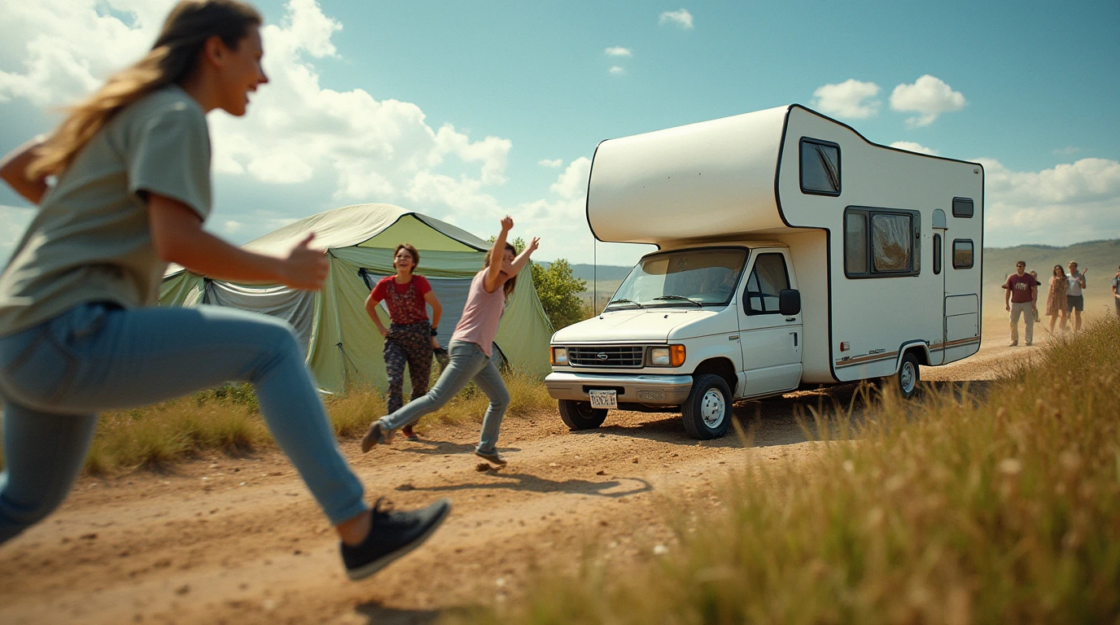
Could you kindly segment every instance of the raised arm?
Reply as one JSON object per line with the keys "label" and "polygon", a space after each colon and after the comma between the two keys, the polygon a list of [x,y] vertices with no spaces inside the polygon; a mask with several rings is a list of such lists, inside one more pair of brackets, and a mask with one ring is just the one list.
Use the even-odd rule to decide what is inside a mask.
{"label": "raised arm", "polygon": [[248,283],[279,283],[300,290],[319,290],[328,273],[329,265],[324,252],[308,247],[315,235],[310,234],[293,248],[287,257],[282,258],[247,251],[228,243],[204,230],[199,216],[184,204],[176,200],[152,193],[149,197],[149,221],[154,245],[162,260],[179,264],[193,272],[217,279]]}
{"label": "raised arm", "polygon": [[490,253],[490,263],[487,269],[487,273],[484,279],[484,285],[485,289],[488,293],[492,293],[500,286],[502,281],[500,276],[508,233],[513,228],[513,220],[508,215],[501,219],[501,230],[495,240]]}
{"label": "raised arm", "polygon": [[512,264],[513,271],[513,275],[518,275],[523,268],[528,262],[532,253],[539,247],[539,237],[533,237],[529,245],[514,260]]}
{"label": "raised arm", "polygon": [[0,176],[13,190],[33,204],[39,205],[48,188],[45,178],[34,179],[28,178],[27,171],[28,167],[35,157],[35,152],[42,142],[42,138],[35,138],[22,145],[0,159]]}

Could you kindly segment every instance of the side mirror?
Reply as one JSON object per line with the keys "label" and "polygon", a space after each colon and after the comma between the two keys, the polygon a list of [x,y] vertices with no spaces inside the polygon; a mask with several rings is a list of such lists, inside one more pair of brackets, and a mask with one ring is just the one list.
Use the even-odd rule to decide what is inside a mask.
{"label": "side mirror", "polygon": [[779,311],[782,316],[792,316],[801,313],[801,300],[799,291],[792,289],[783,289],[779,295]]}

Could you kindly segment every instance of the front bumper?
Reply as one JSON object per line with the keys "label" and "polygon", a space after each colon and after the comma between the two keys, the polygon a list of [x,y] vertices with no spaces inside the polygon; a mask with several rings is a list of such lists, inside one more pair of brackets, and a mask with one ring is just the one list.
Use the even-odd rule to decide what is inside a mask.
{"label": "front bumper", "polygon": [[545,377],[545,384],[551,398],[561,400],[590,401],[589,390],[612,389],[617,390],[617,400],[621,403],[636,403],[661,406],[676,406],[682,404],[688,396],[693,382],[692,375],[626,375],[554,372]]}

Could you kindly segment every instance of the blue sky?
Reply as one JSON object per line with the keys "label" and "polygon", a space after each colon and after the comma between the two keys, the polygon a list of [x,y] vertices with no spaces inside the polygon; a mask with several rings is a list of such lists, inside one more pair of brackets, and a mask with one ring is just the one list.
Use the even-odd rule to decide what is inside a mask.
{"label": "blue sky", "polygon": [[[514,234],[543,236],[540,258],[590,262],[592,245],[582,210],[589,160],[601,140],[798,102],[853,125],[871,141],[985,163],[987,174],[987,244],[997,246],[1120,238],[1120,126],[1117,122],[1120,3],[683,2],[345,2],[334,0],[269,0],[256,3],[267,19],[265,64],[274,82],[261,90],[243,121],[211,114],[217,208],[208,228],[240,244],[300,217],[351,203],[384,201],[430,214],[487,237],[505,212],[519,223]],[[32,134],[48,131],[58,118],[50,109],[71,101],[144,51],[171,3],[166,0],[0,1],[0,149],[10,149]],[[32,213],[7,189],[0,191],[0,257],[6,257]],[[599,262],[629,265],[646,247],[599,244]]]}

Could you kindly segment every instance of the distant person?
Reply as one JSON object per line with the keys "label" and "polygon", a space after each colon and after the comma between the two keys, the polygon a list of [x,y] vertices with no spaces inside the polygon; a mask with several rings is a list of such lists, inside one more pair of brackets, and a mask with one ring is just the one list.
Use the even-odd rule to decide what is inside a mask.
{"label": "distant person", "polygon": [[433,388],[426,396],[414,400],[372,424],[362,442],[362,452],[367,452],[378,444],[390,443],[394,431],[442,407],[472,380],[491,400],[483,421],[481,436],[474,454],[500,467],[507,462],[497,451],[496,445],[502,420],[511,399],[492,356],[493,344],[506,300],[514,291],[518,274],[540,244],[535,236],[519,256],[514,247],[507,242],[507,236],[513,225],[513,220],[507,216],[501,220],[501,230],[485,259],[483,269],[472,279],[462,317],[450,339],[450,361]]}
{"label": "distant person", "polygon": [[64,500],[80,472],[102,410],[151,404],[235,380],[253,383],[268,427],[337,531],[344,565],[351,580],[366,577],[420,545],[443,522],[451,508],[445,499],[416,512],[394,512],[364,503],[363,486],[343,457],[290,325],[265,315],[218,307],[156,308],[163,271],[171,261],[197,273],[225,280],[284,284],[295,289],[320,290],[329,269],[324,253],[309,247],[315,235],[308,235],[281,258],[255,253],[225,243],[202,228],[211,211],[210,142],[206,113],[219,108],[238,118],[245,114],[250,94],[269,81],[262,69],[261,17],[253,7],[235,0],[184,0],[172,8],[151,51],[136,64],[110,77],[103,87],[73,109],[48,139],[31,141],[0,160],[0,178],[39,209],[0,278],[0,392],[4,406],[4,471],[0,476],[0,542],[8,541],[47,516]]}
{"label": "distant person", "polygon": [[1074,332],[1079,332],[1081,328],[1081,316],[1084,309],[1084,305],[1083,290],[1086,286],[1085,274],[1087,270],[1078,272],[1078,262],[1072,261],[1068,264],[1069,272],[1066,277],[1068,282],[1067,299],[1067,311],[1070,315],[1072,322]]}
{"label": "distant person", "polygon": [[1067,315],[1067,295],[1068,285],[1063,268],[1059,265],[1054,265],[1049,281],[1049,289],[1045,314],[1050,317],[1049,332],[1053,337],[1056,322],[1061,319],[1060,332],[1065,330]]}
{"label": "distant person", "polygon": [[[387,409],[390,414],[403,407],[403,384],[405,366],[409,369],[411,385],[411,401],[424,396],[429,388],[434,350],[440,348],[436,338],[443,309],[429,282],[423,276],[412,274],[419,263],[420,255],[414,246],[403,242],[395,248],[393,264],[397,274],[382,279],[372,290],[365,303],[365,308],[381,335],[385,339],[383,353],[388,378]],[[375,309],[381,301],[386,303],[391,321],[389,329],[385,327]],[[411,423],[402,429],[402,434],[411,441],[418,438]],[[426,306],[432,306],[432,316],[429,322]]]}
{"label": "distant person", "polygon": [[[1036,306],[1032,311],[1035,324],[1036,323],[1040,323],[1041,321],[1039,313]],[[1034,279],[1036,283],[1036,287],[1042,284],[1038,279],[1038,275],[1036,271],[1033,270],[1028,273]]]}
{"label": "distant person", "polygon": [[1118,269],[1117,275],[1113,278],[1111,286],[1117,317],[1120,318],[1120,269]]}
{"label": "distant person", "polygon": [[1006,290],[1005,297],[1005,309],[1010,312],[1011,346],[1017,346],[1019,341],[1018,324],[1020,316],[1025,316],[1025,345],[1030,346],[1033,342],[1033,327],[1036,308],[1038,282],[1035,278],[1025,272],[1025,261],[1017,261],[1016,266],[1016,273],[1009,275],[1003,286]]}

